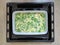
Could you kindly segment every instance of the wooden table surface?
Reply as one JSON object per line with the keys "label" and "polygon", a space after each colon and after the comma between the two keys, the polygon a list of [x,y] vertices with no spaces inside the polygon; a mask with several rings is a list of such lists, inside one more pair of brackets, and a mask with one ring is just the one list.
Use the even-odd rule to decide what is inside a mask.
{"label": "wooden table surface", "polygon": [[[6,2],[10,1],[12,0],[0,0],[0,45],[60,45],[60,0],[56,0],[54,1],[55,5],[55,12],[54,10],[55,14],[55,42],[52,43],[48,42],[6,42]],[[18,1],[19,1],[20,0],[18,0]]]}

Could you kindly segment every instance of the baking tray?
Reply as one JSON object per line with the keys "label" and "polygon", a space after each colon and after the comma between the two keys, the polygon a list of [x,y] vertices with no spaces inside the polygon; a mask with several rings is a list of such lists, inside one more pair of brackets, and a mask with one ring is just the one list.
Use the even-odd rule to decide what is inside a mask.
{"label": "baking tray", "polygon": [[[20,41],[25,42],[30,42],[28,41],[36,42],[40,41],[41,42],[54,42],[54,3],[52,2],[48,3],[7,3],[6,8],[7,6],[6,10],[7,9],[6,22],[6,36],[7,42],[22,42]],[[22,11],[27,10],[43,10],[47,11],[48,15],[48,33],[43,35],[17,35],[13,34],[12,29],[12,13],[15,11],[20,11],[18,10]]]}

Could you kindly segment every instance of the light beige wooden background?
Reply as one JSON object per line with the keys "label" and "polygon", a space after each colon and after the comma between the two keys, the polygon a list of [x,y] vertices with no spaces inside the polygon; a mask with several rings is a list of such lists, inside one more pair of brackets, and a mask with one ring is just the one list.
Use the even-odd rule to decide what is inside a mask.
{"label": "light beige wooden background", "polygon": [[55,5],[55,42],[51,43],[47,42],[16,42],[10,43],[12,42],[7,43],[6,40],[6,2],[10,1],[12,0],[0,0],[0,45],[60,45],[60,0],[56,0],[54,1]]}

